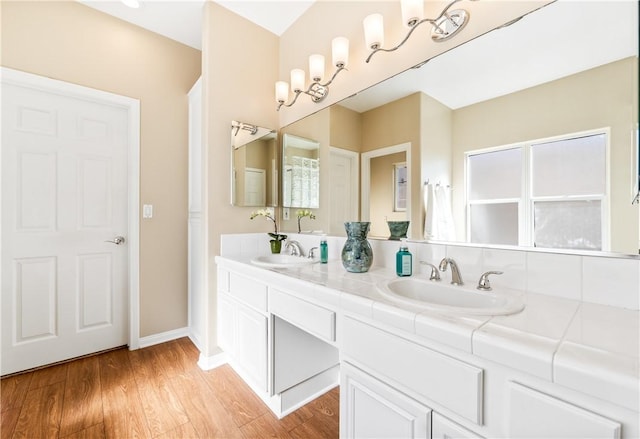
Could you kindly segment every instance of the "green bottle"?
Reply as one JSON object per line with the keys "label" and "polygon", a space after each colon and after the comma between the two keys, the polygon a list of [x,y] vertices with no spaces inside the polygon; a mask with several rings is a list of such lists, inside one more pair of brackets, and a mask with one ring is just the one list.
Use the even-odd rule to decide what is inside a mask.
{"label": "green bottle", "polygon": [[324,264],[328,262],[328,247],[326,238],[322,237],[320,244],[320,262]]}
{"label": "green bottle", "polygon": [[399,250],[396,254],[396,271],[397,275],[403,277],[412,275],[412,255],[409,251],[405,240],[403,240]]}

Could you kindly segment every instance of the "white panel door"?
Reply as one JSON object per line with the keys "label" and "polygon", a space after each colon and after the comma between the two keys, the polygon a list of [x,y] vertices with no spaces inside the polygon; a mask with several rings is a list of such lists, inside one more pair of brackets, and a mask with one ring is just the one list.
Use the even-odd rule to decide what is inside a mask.
{"label": "white panel door", "polygon": [[245,171],[245,191],[244,195],[245,199],[245,206],[266,206],[266,173],[264,169],[246,168]]}
{"label": "white panel door", "polygon": [[6,374],[126,344],[128,340],[128,261],[126,241],[118,245],[106,241],[121,236],[126,238],[128,222],[127,189],[128,107],[69,96],[25,85],[3,82],[2,99],[2,352],[1,374]]}
{"label": "white panel door", "polygon": [[358,210],[358,155],[349,151],[331,147],[330,152],[330,176],[329,213],[330,217],[329,230],[330,235],[346,236],[344,223],[348,221],[355,221],[359,219]]}

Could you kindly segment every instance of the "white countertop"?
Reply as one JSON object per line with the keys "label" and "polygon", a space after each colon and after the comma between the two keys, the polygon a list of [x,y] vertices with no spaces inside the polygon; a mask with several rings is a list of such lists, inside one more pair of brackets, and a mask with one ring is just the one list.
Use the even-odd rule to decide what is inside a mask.
{"label": "white countertop", "polygon": [[[227,264],[229,268],[265,270],[277,276],[280,282],[289,283],[298,296],[346,313],[356,314],[395,328],[559,384],[600,398],[635,411],[639,410],[640,369],[639,365],[640,327],[639,312],[625,309],[536,294],[525,294],[526,308],[519,313],[507,316],[472,316],[448,315],[389,301],[377,291],[377,284],[396,277],[392,270],[373,267],[366,273],[348,273],[339,260],[330,260],[328,264],[313,264],[297,268],[267,269],[252,265],[247,258],[230,258],[216,257],[217,262]],[[295,288],[300,281],[310,282],[313,288]],[[460,288],[474,288],[472,284]]]}

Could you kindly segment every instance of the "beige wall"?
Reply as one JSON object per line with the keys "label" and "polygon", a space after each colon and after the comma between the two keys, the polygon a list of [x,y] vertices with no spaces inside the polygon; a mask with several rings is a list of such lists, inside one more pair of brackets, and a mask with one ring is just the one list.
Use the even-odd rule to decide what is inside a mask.
{"label": "beige wall", "polygon": [[[362,153],[386,147],[407,143],[411,143],[410,174],[411,195],[410,208],[410,219],[411,223],[408,236],[415,239],[419,238],[421,229],[420,224],[422,218],[420,194],[421,150],[421,122],[422,102],[421,93],[415,93],[406,97],[366,112],[362,113]],[[377,230],[377,226],[372,224],[372,228]],[[362,187],[363,191],[368,189]]]}
{"label": "beige wall", "polygon": [[187,93],[200,74],[201,52],[107,15],[76,2],[48,2],[2,1],[2,66],[24,71],[139,99],[141,103],[141,132],[140,203],[154,204],[154,218],[140,222],[140,336],[146,336],[187,326],[187,183],[188,121]]}
{"label": "beige wall", "polygon": [[453,202],[458,232],[463,227],[460,220],[464,218],[464,152],[467,151],[601,128],[610,128],[610,171],[612,223],[612,249],[617,252],[637,253],[639,216],[638,205],[631,205],[633,178],[632,167],[635,145],[633,130],[636,126],[634,102],[637,98],[637,58],[628,58],[539,86],[456,110],[453,116],[454,129],[453,134]]}
{"label": "beige wall", "polygon": [[208,238],[208,304],[207,308],[208,322],[205,345],[203,349],[205,355],[213,355],[217,350],[216,309],[216,267],[213,258],[219,254],[221,233],[265,232],[265,245],[269,245],[266,233],[272,231],[272,224],[262,218],[248,219],[255,208],[232,207],[229,202],[231,149],[229,139],[231,120],[239,120],[265,127],[277,127],[277,116],[274,98],[274,84],[277,79],[278,38],[273,34],[213,2],[205,2],[203,13],[203,141],[207,151],[204,173],[207,185],[204,195],[207,208],[206,218]]}
{"label": "beige wall", "polygon": [[361,152],[362,144],[362,118],[361,114],[353,110],[351,110],[340,105],[333,105],[330,109],[330,146],[356,152]]}

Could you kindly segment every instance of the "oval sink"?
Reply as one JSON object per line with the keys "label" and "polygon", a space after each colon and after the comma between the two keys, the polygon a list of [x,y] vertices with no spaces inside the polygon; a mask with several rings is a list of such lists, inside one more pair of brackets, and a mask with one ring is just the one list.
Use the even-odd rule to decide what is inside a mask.
{"label": "oval sink", "polygon": [[381,293],[390,300],[437,311],[475,315],[507,315],[521,311],[525,305],[521,294],[515,292],[508,294],[499,290],[486,292],[454,285],[439,283],[431,281],[413,278],[398,278],[379,284],[378,287]]}
{"label": "oval sink", "polygon": [[319,261],[319,259],[311,259],[309,258],[284,254],[271,254],[256,257],[251,260],[251,263],[255,265],[270,268],[283,268],[298,267],[313,264]]}

